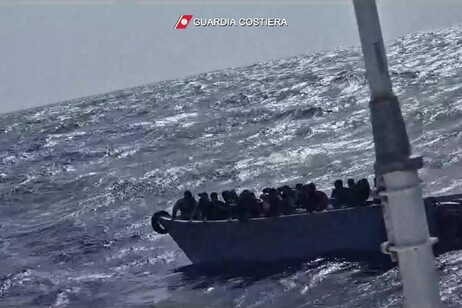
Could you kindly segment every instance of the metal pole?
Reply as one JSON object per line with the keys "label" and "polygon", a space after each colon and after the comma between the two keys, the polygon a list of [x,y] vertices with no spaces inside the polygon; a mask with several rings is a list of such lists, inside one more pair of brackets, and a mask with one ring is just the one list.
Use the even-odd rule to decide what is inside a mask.
{"label": "metal pole", "polygon": [[371,93],[370,110],[376,156],[375,170],[378,182],[383,184],[383,190],[380,194],[384,208],[384,217],[387,231],[388,241],[383,246],[384,250],[398,260],[399,268],[403,285],[405,303],[407,308],[434,308],[440,305],[439,288],[432,246],[438,239],[430,237],[429,232],[418,171],[422,166],[422,157],[411,157],[411,147],[397,97],[393,93],[377,9],[375,0],[353,0],[365,64],[367,77]]}

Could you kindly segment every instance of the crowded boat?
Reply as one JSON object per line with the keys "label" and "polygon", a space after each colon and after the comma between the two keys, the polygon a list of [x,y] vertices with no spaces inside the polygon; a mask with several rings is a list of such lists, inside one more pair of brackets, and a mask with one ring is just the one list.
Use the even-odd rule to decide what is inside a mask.
{"label": "crowded boat", "polygon": [[303,184],[296,184],[295,187],[285,186],[277,188],[264,188],[258,198],[253,191],[245,189],[239,195],[236,190],[222,191],[221,198],[217,192],[211,192],[209,196],[207,192],[198,193],[198,201],[190,190],[186,190],[182,198],[177,201],[172,210],[172,219],[209,221],[214,220],[226,220],[237,219],[243,221],[253,218],[278,216],[306,212],[312,213],[350,207],[365,206],[371,197],[371,189],[368,180],[364,178],[356,182],[350,177],[345,187],[341,178],[335,181],[330,198],[324,192],[317,189],[315,183]]}

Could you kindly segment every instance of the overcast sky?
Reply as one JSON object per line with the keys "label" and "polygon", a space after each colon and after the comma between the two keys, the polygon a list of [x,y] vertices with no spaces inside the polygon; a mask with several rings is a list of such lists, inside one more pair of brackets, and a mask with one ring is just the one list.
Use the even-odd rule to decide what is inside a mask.
{"label": "overcast sky", "polygon": [[[257,0],[211,1],[146,1],[97,1],[93,0],[69,1],[39,1],[3,0],[0,4],[0,113],[81,97],[227,67],[231,67],[343,46],[360,45],[352,5],[348,0],[332,0],[314,1],[310,0],[274,1]],[[462,0],[377,0],[385,39],[389,40],[410,32],[462,23]],[[185,30],[173,30],[174,26],[181,14],[190,14],[200,18],[278,17],[286,19],[288,26],[259,28],[237,27],[189,27]]]}

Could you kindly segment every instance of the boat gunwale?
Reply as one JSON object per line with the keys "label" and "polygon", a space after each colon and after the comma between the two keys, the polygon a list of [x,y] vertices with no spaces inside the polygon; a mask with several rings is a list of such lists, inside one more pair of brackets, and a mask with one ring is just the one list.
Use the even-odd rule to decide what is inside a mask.
{"label": "boat gunwale", "polygon": [[[327,210],[319,212],[305,212],[269,217],[261,217],[251,218],[246,221],[256,221],[280,218],[278,219],[298,216],[311,215],[317,215],[333,213],[344,211],[356,210],[359,208],[370,208],[381,207],[383,204],[375,204],[365,205],[367,206],[346,207],[344,208]],[[209,220],[205,221],[201,220],[192,220],[176,219],[172,219],[172,217],[163,216],[159,218],[161,220],[179,223],[196,223],[225,223],[242,222],[238,219],[214,220]],[[460,194],[455,194],[435,196],[430,196],[423,198],[425,204],[439,202],[446,202],[456,200],[462,200],[462,193],[458,193]]]}
{"label": "boat gunwale", "polygon": [[[328,214],[330,213],[343,211],[354,210],[358,208],[370,208],[382,206],[379,204],[373,204],[371,205],[354,207],[338,209],[328,210],[323,211],[319,212],[306,212],[283,215],[267,217],[257,217],[248,219],[247,221],[255,221],[272,219],[293,217],[297,216],[312,215]],[[234,218],[235,219],[217,220],[206,220],[208,221],[200,220],[192,220],[176,219],[172,219],[172,217],[163,216],[159,218],[162,220],[166,220],[174,222],[189,223],[223,223],[238,222],[242,222],[238,219]]]}

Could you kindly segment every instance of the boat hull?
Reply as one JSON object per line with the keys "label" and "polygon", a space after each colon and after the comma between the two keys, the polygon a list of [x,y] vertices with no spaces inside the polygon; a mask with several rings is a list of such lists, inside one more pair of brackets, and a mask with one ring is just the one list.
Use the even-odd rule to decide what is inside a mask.
{"label": "boat hull", "polygon": [[386,240],[386,233],[384,225],[381,206],[373,205],[348,209],[336,210],[313,214],[307,213],[282,216],[271,218],[258,218],[243,222],[235,220],[229,221],[207,221],[209,222],[172,220],[166,217],[162,217],[160,222],[189,259],[195,264],[208,264],[244,262],[249,263],[269,263],[296,260],[306,260],[312,258],[332,255],[372,253],[380,254],[380,244]]}

